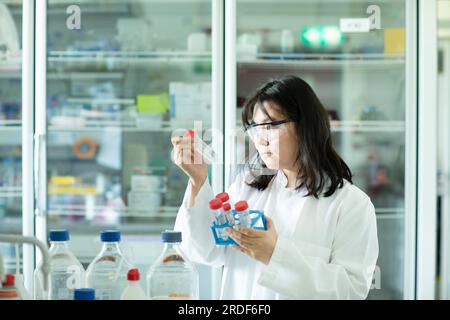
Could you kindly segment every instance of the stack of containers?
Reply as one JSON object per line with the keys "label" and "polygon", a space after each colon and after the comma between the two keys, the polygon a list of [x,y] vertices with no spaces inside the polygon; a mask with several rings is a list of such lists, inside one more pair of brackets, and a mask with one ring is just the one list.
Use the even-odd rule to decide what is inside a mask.
{"label": "stack of containers", "polygon": [[128,194],[128,205],[131,210],[142,211],[148,211],[149,214],[154,214],[158,212],[162,204],[162,194],[165,188],[164,189],[163,177],[156,175],[151,175],[147,173],[134,173],[131,178],[131,189]]}

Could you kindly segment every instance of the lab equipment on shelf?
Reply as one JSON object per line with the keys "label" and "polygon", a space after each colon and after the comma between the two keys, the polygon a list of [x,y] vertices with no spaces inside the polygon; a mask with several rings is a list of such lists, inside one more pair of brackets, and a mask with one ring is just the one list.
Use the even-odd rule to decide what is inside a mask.
{"label": "lab equipment on shelf", "polygon": [[162,233],[162,241],[164,245],[162,253],[150,268],[147,274],[147,296],[151,299],[161,299],[165,300],[176,299],[198,299],[199,291],[199,276],[195,267],[186,257],[180,249],[180,244],[182,241],[182,233],[177,231],[171,231],[167,230]]}
{"label": "lab equipment on shelf", "polygon": [[211,123],[211,82],[186,83],[184,82],[172,82],[169,84],[170,106],[170,112],[171,120],[180,121],[202,121],[207,123]]}
{"label": "lab equipment on shelf", "polygon": [[131,189],[128,193],[128,205],[131,210],[144,211],[149,215],[154,215],[160,211],[162,205],[163,193],[166,192],[166,184],[165,177],[152,173],[152,170],[145,168],[135,168],[132,176],[131,177]]}
{"label": "lab equipment on shelf", "polygon": [[0,48],[5,48],[8,56],[11,55],[11,56],[20,52],[20,39],[17,28],[12,15],[10,11],[6,5],[0,2]]}
{"label": "lab equipment on shelf", "polygon": [[103,243],[103,248],[94,260],[92,261],[87,270],[86,281],[87,286],[95,290],[97,300],[119,300],[123,291],[127,285],[127,274],[128,270],[133,268],[132,264],[128,261],[122,253],[119,245],[121,237],[120,232],[115,230],[105,230],[100,233],[100,238]]}
{"label": "lab equipment on shelf", "polygon": [[205,52],[208,50],[207,45],[207,40],[208,42],[207,35],[204,33],[199,32],[201,33],[193,33],[188,36],[187,43],[187,51],[190,52]]}
{"label": "lab equipment on shelf", "polygon": [[294,35],[292,31],[287,29],[285,29],[281,31],[281,42],[280,40],[281,52],[284,53],[290,53],[294,52],[295,44],[295,39]]}
{"label": "lab equipment on shelf", "polygon": [[147,297],[144,291],[141,287],[139,283],[140,281],[140,274],[138,269],[130,269],[127,274],[128,284],[127,288],[124,291],[121,297],[121,300],[147,300]]}
{"label": "lab equipment on shelf", "polygon": [[36,300],[72,300],[74,290],[81,287],[85,280],[85,270],[73,253],[69,250],[68,243],[70,236],[68,230],[63,229],[61,230],[51,230],[49,234],[50,246],[49,252],[50,258],[50,266],[49,289],[47,293],[43,288],[43,280],[40,266],[35,270],[34,279],[34,296]]}

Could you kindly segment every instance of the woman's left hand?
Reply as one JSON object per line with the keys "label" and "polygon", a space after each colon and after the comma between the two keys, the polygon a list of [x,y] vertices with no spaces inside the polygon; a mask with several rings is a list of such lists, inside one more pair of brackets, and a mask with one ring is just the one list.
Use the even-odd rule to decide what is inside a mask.
{"label": "woman's left hand", "polygon": [[224,229],[239,246],[232,246],[232,248],[236,249],[256,260],[261,262],[267,265],[271,259],[278,237],[273,221],[266,215],[266,222],[267,230],[265,231],[257,230],[238,226],[236,229],[228,228]]}

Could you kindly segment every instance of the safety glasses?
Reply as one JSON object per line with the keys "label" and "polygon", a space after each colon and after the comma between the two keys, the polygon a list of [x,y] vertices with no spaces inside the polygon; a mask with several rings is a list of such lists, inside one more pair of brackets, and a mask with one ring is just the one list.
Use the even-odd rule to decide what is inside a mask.
{"label": "safety glasses", "polygon": [[281,127],[285,124],[294,121],[291,119],[285,119],[283,120],[263,123],[257,124],[252,124],[245,129],[245,131],[249,136],[252,141],[254,141],[259,137],[263,139],[273,140],[278,138]]}

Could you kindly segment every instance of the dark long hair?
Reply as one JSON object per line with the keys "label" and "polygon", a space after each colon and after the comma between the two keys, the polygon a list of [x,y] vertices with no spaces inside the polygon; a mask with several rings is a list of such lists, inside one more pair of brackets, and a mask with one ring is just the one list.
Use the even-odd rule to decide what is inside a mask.
{"label": "dark long hair", "polygon": [[[345,179],[352,184],[352,174],[348,166],[337,153],[333,147],[328,114],[324,107],[310,86],[301,78],[294,76],[286,76],[270,81],[259,88],[250,95],[245,102],[242,117],[244,127],[247,128],[251,125],[254,111],[257,105],[270,117],[263,105],[264,102],[274,102],[281,108],[280,112],[295,123],[296,130],[299,146],[296,160],[299,165],[298,177],[302,183],[295,188],[298,190],[303,187],[307,188],[308,194],[318,198],[327,184],[328,188],[324,194],[325,197],[331,196],[338,188],[342,188]],[[275,175],[253,175],[253,180],[247,184],[259,190],[265,190]],[[255,160],[265,168],[265,164],[257,153]],[[247,158],[247,165],[251,167]],[[328,185],[327,178],[330,180]]]}

